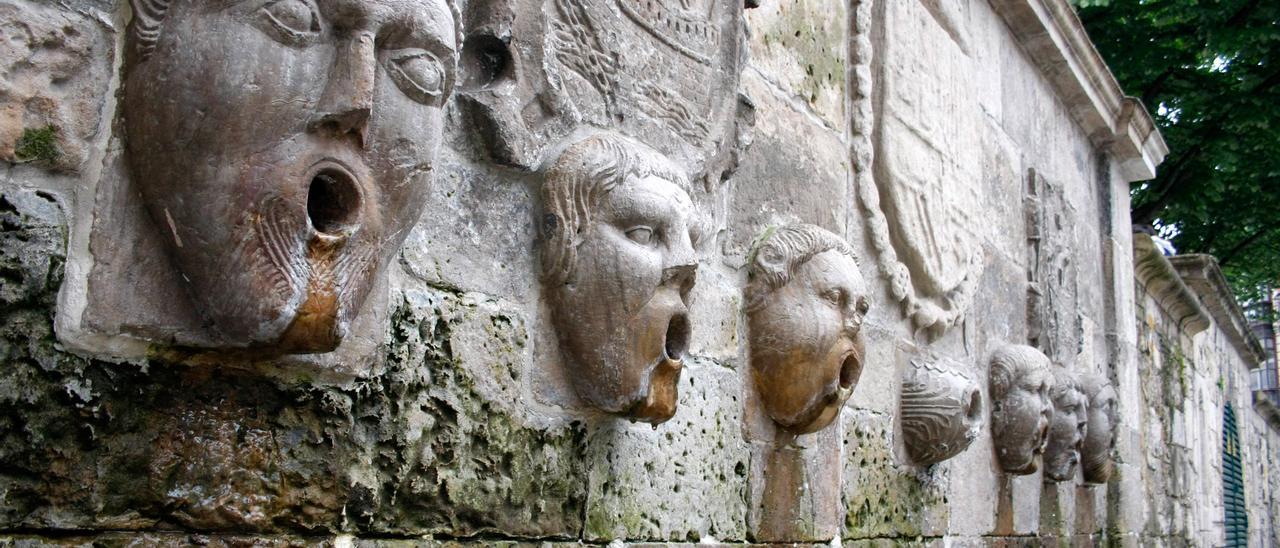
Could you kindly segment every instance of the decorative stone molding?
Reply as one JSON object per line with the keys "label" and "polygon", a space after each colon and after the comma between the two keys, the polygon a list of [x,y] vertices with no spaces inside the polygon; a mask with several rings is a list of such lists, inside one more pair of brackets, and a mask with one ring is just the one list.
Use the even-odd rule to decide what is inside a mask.
{"label": "decorative stone molding", "polygon": [[1154,178],[1157,168],[1168,152],[1168,147],[1148,112],[1138,99],[1126,96],[1094,46],[1067,0],[991,0],[992,6],[1001,16],[1032,59],[1054,86],[1076,121],[1098,148],[1109,150],[1124,177],[1129,182]]}
{"label": "decorative stone molding", "polygon": [[830,425],[853,391],[862,372],[865,352],[861,328],[869,307],[866,283],[861,276],[854,251],[838,236],[815,225],[800,224],[769,228],[759,237],[749,259],[749,279],[744,298],[748,322],[752,378],[766,413],[781,427],[795,433],[810,433]]}
{"label": "decorative stone molding", "polygon": [[1206,254],[1185,254],[1167,258],[1171,265],[1185,283],[1198,295],[1199,299],[1217,324],[1227,335],[1233,345],[1252,367],[1262,363],[1266,359],[1261,345],[1248,327],[1248,321],[1236,300],[1215,258]]}
{"label": "decorative stone molding", "polygon": [[1155,245],[1150,236],[1136,232],[1133,236],[1134,264],[1136,276],[1165,312],[1169,314],[1181,330],[1191,336],[1207,329],[1210,324],[1209,316],[1193,293],[1188,287],[1170,262]]}
{"label": "decorative stone molding", "polygon": [[967,372],[962,364],[948,359],[932,360],[911,360],[903,374],[900,404],[900,414],[905,448],[909,457],[919,465],[929,465],[946,460],[964,451],[977,436],[983,424],[983,409],[981,389],[973,375]]}

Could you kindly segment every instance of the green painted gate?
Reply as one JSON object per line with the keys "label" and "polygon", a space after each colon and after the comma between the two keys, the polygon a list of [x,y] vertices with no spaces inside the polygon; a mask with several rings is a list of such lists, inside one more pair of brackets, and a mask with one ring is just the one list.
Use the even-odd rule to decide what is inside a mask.
{"label": "green painted gate", "polygon": [[1227,547],[1246,547],[1248,540],[1248,518],[1245,503],[1241,451],[1235,412],[1231,404],[1226,404],[1224,411],[1223,444],[1223,486],[1225,514],[1224,528]]}

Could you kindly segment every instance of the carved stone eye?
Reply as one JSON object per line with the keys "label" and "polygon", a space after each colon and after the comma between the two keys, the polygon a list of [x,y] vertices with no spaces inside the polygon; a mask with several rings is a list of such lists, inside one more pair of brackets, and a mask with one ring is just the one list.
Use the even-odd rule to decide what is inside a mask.
{"label": "carved stone eye", "polygon": [[821,293],[822,298],[837,307],[841,307],[845,301],[845,293],[843,289],[837,288],[832,288],[826,290]]}
{"label": "carved stone eye", "polygon": [[312,0],[276,0],[263,6],[260,11],[263,24],[259,26],[276,40],[289,45],[299,46],[304,45],[312,38],[319,34],[321,29],[318,12]]}
{"label": "carved stone eye", "polygon": [[637,243],[643,245],[651,245],[653,238],[653,231],[650,227],[642,226],[638,226],[627,230],[626,235],[628,238]]}
{"label": "carved stone eye", "polygon": [[388,73],[399,89],[412,99],[428,105],[443,95],[445,87],[446,75],[443,67],[439,60],[430,52],[419,49],[409,49],[395,53],[388,58],[387,65]]}
{"label": "carved stone eye", "polygon": [[859,316],[864,316],[868,313],[869,309],[869,304],[865,297],[859,297],[858,301],[856,305],[856,310]]}

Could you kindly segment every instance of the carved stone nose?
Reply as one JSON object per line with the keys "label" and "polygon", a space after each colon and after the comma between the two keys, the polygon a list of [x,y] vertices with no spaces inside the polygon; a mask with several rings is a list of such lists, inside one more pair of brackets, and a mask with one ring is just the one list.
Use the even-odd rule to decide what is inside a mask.
{"label": "carved stone nose", "polygon": [[368,123],[372,113],[376,67],[376,57],[373,34],[361,33],[338,47],[327,84],[308,126],[310,132],[330,132],[339,135],[353,134],[357,136],[363,146]]}
{"label": "carved stone nose", "polygon": [[696,280],[696,264],[680,264],[664,269],[662,286],[674,286],[678,288],[682,297],[686,297]]}

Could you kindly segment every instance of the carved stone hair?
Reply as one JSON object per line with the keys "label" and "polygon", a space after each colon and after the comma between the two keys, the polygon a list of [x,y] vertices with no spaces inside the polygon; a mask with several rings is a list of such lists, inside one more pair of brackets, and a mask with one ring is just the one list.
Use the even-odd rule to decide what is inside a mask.
{"label": "carved stone hair", "polygon": [[[1025,371],[1033,369],[1035,363],[1047,360],[1042,353],[1033,347],[1022,345],[1005,345],[996,351],[992,356],[989,377],[992,401],[1002,399],[1023,375]],[[1045,371],[1046,377],[1049,372]]]}
{"label": "carved stone hair", "polygon": [[748,258],[748,283],[745,293],[746,310],[751,311],[763,306],[771,293],[789,282],[796,269],[815,256],[826,251],[834,250],[847,256],[857,263],[858,257],[851,247],[840,237],[818,226],[807,224],[794,224],[781,227],[770,227],[758,238]]}
{"label": "carved stone hair", "polygon": [[1050,397],[1057,406],[1060,401],[1065,405],[1072,403],[1067,399],[1074,392],[1079,393],[1082,397],[1086,397],[1080,385],[1079,377],[1072,371],[1062,368],[1055,368],[1053,374],[1054,381],[1050,389]]}
{"label": "carved stone hair", "polygon": [[[161,35],[161,28],[170,7],[175,0],[129,0],[133,15],[131,34],[138,62],[144,61],[152,54]],[[459,48],[463,42],[462,17],[455,0],[445,0],[454,21],[456,43]]]}
{"label": "carved stone hair", "polygon": [[571,280],[576,264],[577,249],[586,237],[594,214],[605,196],[628,180],[653,176],[672,182],[689,193],[690,185],[687,175],[659,152],[639,142],[616,134],[599,133],[570,145],[547,171],[542,185],[543,215],[541,230],[543,240],[541,261],[543,278],[546,283],[561,284]]}

